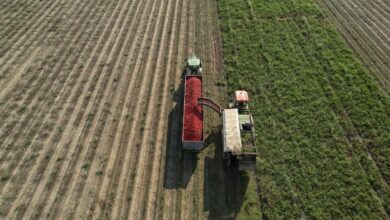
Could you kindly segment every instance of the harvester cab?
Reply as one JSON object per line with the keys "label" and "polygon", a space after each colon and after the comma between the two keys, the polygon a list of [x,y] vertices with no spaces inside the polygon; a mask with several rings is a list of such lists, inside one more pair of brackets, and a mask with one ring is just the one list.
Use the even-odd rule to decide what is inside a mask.
{"label": "harvester cab", "polygon": [[186,75],[202,75],[202,63],[201,59],[197,57],[197,56],[193,54],[193,55],[186,60]]}
{"label": "harvester cab", "polygon": [[248,111],[248,106],[249,100],[248,93],[246,91],[242,90],[237,90],[239,91],[235,91],[234,98],[234,103],[231,103],[229,107],[233,108],[237,108],[239,112],[240,111]]}

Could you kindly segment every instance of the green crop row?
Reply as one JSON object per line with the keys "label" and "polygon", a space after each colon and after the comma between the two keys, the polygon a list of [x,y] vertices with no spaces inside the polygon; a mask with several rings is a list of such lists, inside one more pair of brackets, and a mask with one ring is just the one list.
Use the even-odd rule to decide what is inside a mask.
{"label": "green crop row", "polygon": [[223,38],[224,62],[229,92],[239,89],[248,90],[251,100],[250,107],[254,116],[259,155],[256,172],[262,216],[267,219],[295,219],[299,218],[334,219],[346,218],[383,219],[390,213],[390,99],[377,85],[374,78],[367,72],[313,0],[219,0],[219,13]]}

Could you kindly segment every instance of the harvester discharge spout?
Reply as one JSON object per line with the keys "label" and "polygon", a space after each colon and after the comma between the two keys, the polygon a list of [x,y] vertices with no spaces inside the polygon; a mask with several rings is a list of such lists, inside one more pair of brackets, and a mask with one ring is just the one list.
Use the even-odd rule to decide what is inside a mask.
{"label": "harvester discharge spout", "polygon": [[198,105],[204,105],[209,107],[219,114],[220,115],[222,115],[223,108],[218,104],[214,101],[208,98],[204,97],[199,97],[198,100]]}

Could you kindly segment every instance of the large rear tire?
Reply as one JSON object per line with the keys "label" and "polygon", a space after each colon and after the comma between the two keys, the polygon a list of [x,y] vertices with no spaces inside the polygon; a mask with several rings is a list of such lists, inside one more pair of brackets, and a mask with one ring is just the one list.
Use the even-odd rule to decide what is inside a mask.
{"label": "large rear tire", "polygon": [[198,75],[202,75],[203,73],[201,66],[198,71]]}

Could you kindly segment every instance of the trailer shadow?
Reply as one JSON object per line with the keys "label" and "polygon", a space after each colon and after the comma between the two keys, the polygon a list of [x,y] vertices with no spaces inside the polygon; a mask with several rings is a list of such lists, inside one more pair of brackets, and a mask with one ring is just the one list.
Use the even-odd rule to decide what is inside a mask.
{"label": "trailer shadow", "polygon": [[225,161],[223,161],[223,150],[222,146],[221,127],[213,130],[211,134],[209,134],[206,140],[206,146],[215,151],[213,156],[206,156],[205,160],[204,181],[204,210],[208,219],[236,219],[237,215],[240,211],[243,204],[244,197],[249,181],[249,177],[243,172],[238,171],[237,161],[231,161],[231,165],[227,165]]}
{"label": "trailer shadow", "polygon": [[186,188],[188,183],[194,172],[197,165],[197,154],[193,153],[194,152],[183,151],[181,137],[181,126],[183,122],[183,115],[182,111],[184,91],[184,78],[185,72],[183,71],[181,78],[181,82],[178,90],[172,91],[173,101],[177,103],[175,107],[170,111],[168,119],[167,145],[166,148],[165,171],[164,182],[164,188],[169,189],[173,189]]}

